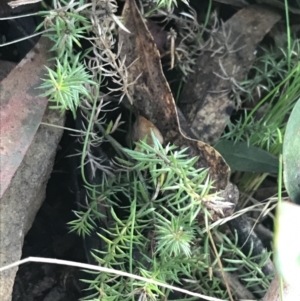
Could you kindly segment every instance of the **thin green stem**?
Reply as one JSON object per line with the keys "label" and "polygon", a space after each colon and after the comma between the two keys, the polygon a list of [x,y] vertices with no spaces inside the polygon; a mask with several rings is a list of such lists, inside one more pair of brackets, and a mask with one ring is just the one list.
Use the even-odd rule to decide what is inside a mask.
{"label": "thin green stem", "polygon": [[290,72],[288,76],[269,93],[255,106],[247,116],[244,122],[243,123],[241,130],[241,133],[245,128],[246,126],[249,122],[251,118],[263,104],[269,100],[270,100],[270,97],[272,97],[271,103],[275,99],[276,93],[278,93],[280,87],[281,87],[286,83],[293,77],[297,70],[297,68],[294,68],[294,70]]}
{"label": "thin green stem", "polygon": [[[281,152],[279,158],[278,180],[278,205],[279,207],[282,201],[282,176],[283,168],[282,151],[282,147],[283,143],[282,134],[280,130],[281,129],[277,129],[279,139],[279,143],[281,146]],[[279,281],[280,287],[279,292],[280,290],[280,300],[283,301],[284,301],[283,282],[282,276],[278,274]],[[277,233],[279,232],[275,229],[278,227],[278,223],[275,223],[274,226],[275,227],[274,232]]]}
{"label": "thin green stem", "polygon": [[288,72],[290,72],[291,68],[291,54],[292,56],[291,49],[291,37],[290,26],[289,9],[289,5],[288,0],[284,0],[285,6],[286,24],[287,29],[287,33],[288,55],[288,59],[287,57],[288,63]]}

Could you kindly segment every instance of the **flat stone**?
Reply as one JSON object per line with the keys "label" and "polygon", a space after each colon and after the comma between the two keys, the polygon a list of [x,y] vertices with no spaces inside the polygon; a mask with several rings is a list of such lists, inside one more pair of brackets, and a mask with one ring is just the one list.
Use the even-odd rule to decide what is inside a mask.
{"label": "flat stone", "polygon": [[[54,161],[58,145],[64,130],[44,125],[41,125],[38,130],[27,152],[13,178],[8,188],[0,200],[0,267],[15,262],[21,258],[24,238],[30,228],[39,209],[45,198],[46,185],[52,171]],[[14,268],[0,273],[0,301],[10,301],[15,277],[18,268]],[[55,124],[62,126],[64,123],[64,116],[57,112],[48,109],[45,114],[42,121],[46,123]]]}

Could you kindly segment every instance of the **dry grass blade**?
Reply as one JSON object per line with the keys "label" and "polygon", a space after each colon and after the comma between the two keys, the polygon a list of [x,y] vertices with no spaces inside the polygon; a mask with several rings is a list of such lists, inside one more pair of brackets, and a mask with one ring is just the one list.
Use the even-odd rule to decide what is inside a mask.
{"label": "dry grass blade", "polygon": [[9,5],[13,8],[15,8],[22,5],[32,4],[37,3],[43,1],[41,0],[15,0],[17,1],[12,1],[7,4]]}
{"label": "dry grass blade", "polygon": [[188,295],[197,297],[209,301],[225,301],[217,298],[211,297],[196,293],[183,289],[170,285],[151,279],[128,273],[120,270],[112,269],[100,266],[64,260],[36,257],[29,257],[0,268],[0,272],[7,270],[25,263],[32,262],[47,263],[54,264],[71,266],[81,268],[81,269],[99,271],[101,272],[113,274],[117,276],[121,276],[128,277],[134,279],[143,281],[147,283],[151,283],[171,290],[181,292]]}

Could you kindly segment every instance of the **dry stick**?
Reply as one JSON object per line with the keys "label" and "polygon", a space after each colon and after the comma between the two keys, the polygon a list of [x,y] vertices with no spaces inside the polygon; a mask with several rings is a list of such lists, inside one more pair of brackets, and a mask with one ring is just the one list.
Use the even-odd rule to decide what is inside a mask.
{"label": "dry stick", "polygon": [[218,298],[210,297],[197,293],[193,292],[160,282],[152,279],[148,279],[143,277],[118,270],[94,265],[75,262],[71,261],[55,259],[47,258],[33,257],[26,258],[0,268],[0,272],[7,270],[25,263],[32,262],[47,263],[52,264],[65,265],[82,268],[83,269],[93,270],[101,272],[113,274],[115,275],[127,277],[133,279],[142,281],[166,288],[171,290],[180,292],[189,295],[204,299],[210,301],[226,301]]}

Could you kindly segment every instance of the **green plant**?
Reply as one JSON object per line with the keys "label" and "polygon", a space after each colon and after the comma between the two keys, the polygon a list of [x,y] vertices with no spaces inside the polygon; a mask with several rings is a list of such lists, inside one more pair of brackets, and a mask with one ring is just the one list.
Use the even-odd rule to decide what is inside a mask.
{"label": "green plant", "polygon": [[[229,131],[223,135],[223,139],[227,139],[237,141],[246,141],[249,145],[256,146],[278,157],[281,152],[281,145],[279,141],[279,134],[277,129],[280,129],[280,134],[284,133],[286,126],[286,118],[293,108],[300,95],[300,84],[299,80],[300,72],[300,65],[293,53],[291,53],[292,59],[291,58],[292,66],[291,72],[287,73],[287,59],[284,55],[285,65],[284,72],[280,75],[283,77],[278,77],[278,82],[274,88],[268,87],[272,89],[261,99],[257,103],[251,111],[244,109],[244,115],[234,123],[228,122]],[[249,174],[245,173],[240,179],[240,189],[248,191],[255,191],[266,177],[269,174]],[[295,40],[293,45],[299,48],[299,40]],[[270,60],[270,55],[268,55],[266,60]]]}
{"label": "green plant", "polygon": [[[156,139],[154,147],[149,146],[143,141],[138,144],[141,151],[134,151],[120,146],[110,135],[119,127],[119,120],[109,125],[100,115],[106,108],[100,92],[105,79],[111,78],[118,87],[112,91],[120,93],[120,102],[124,95],[128,94],[128,88],[132,83],[127,82],[127,69],[124,61],[120,61],[117,54],[113,52],[115,41],[114,35],[122,24],[115,15],[117,4],[114,0],[92,1],[90,5],[83,1],[55,1],[54,9],[44,13],[48,37],[55,42],[52,51],[58,52],[55,70],[48,69],[49,78],[44,81],[45,95],[57,103],[55,107],[63,111],[69,109],[75,114],[78,106],[87,125],[77,139],[84,145],[80,151],[82,178],[86,187],[87,201],[85,210],[75,212],[75,219],[69,223],[71,230],[85,237],[96,231],[101,242],[101,248],[91,251],[96,261],[104,267],[113,267],[166,283],[173,283],[204,294],[221,298],[228,298],[231,293],[223,288],[228,286],[223,271],[229,277],[235,277],[250,286],[256,286],[263,290],[267,289],[269,282],[260,270],[270,253],[262,254],[261,258],[253,258],[251,252],[245,256],[237,246],[239,240],[228,233],[224,237],[217,227],[211,227],[212,223],[208,207],[217,207],[222,204],[217,195],[209,192],[213,184],[209,180],[206,170],[195,170],[194,165],[197,158],[188,158],[184,150],[178,150],[172,145],[163,148]],[[94,279],[84,281],[89,284],[90,295],[86,300],[133,300],[138,296],[139,300],[164,300],[172,297],[169,289],[161,289],[156,285],[104,273],[98,274],[93,273]],[[196,40],[195,53],[204,29],[198,23],[195,13],[191,10],[180,18],[174,14],[174,19],[185,24],[179,34],[187,39],[176,50],[183,60],[178,63],[186,75],[195,59],[190,57],[188,43]],[[92,149],[98,147],[104,141],[109,141],[119,156],[107,167],[100,158],[93,155]],[[93,180],[97,172],[101,171],[101,180],[95,184],[90,183],[85,171],[87,165],[91,168]],[[74,46],[81,47],[80,39],[86,39],[90,44],[90,50],[76,55]],[[168,10],[156,7],[155,11],[169,18]],[[179,295],[172,298],[178,300],[192,300],[196,298]],[[171,1],[159,1],[160,5],[172,5]],[[244,269],[240,267],[243,262],[248,263]],[[97,228],[98,223],[102,225],[101,229]],[[92,52],[94,57],[88,56]]]}
{"label": "green plant", "polygon": [[258,50],[262,52],[262,55],[258,56],[251,70],[247,79],[239,83],[241,89],[236,91],[234,98],[243,99],[243,102],[251,102],[256,101],[270,92],[286,78],[291,72],[294,67],[297,66],[298,60],[298,56],[300,49],[300,41],[296,38],[290,38],[291,49],[287,50],[286,47],[286,35],[282,34],[279,34],[276,40],[275,46],[271,46],[267,49],[262,47]]}
{"label": "green plant", "polygon": [[[98,234],[103,243],[103,250],[93,250],[93,256],[101,266],[110,267],[120,267],[125,271],[171,284],[181,285],[183,277],[186,287],[213,296],[221,298],[227,298],[227,292],[221,289],[223,283],[221,278],[214,276],[208,277],[209,270],[219,270],[218,264],[209,243],[209,237],[204,220],[198,218],[206,215],[209,221],[209,213],[205,207],[218,206],[218,200],[215,195],[209,195],[211,184],[207,179],[207,171],[193,169],[197,158],[188,159],[185,150],[178,150],[173,146],[162,147],[154,135],[155,147],[148,146],[144,141],[137,144],[140,151],[124,149],[127,158],[119,158],[116,163],[120,171],[114,176],[105,179],[104,184],[97,187],[89,187],[98,191],[90,201],[90,209],[100,205],[104,208],[110,208],[110,214],[106,216],[98,216],[109,228]],[[137,296],[143,300],[160,300],[170,297],[170,291],[164,289],[160,290],[154,285],[101,273],[93,280],[88,281],[90,289],[94,291],[86,300],[132,300],[132,296]],[[226,266],[225,271],[243,271],[242,277],[246,280],[251,278],[251,285],[260,285],[264,276],[260,269],[250,255],[246,256],[237,248],[237,238],[232,240],[225,236],[221,236],[223,241],[218,244],[219,256],[231,258],[225,259]],[[77,219],[70,223],[73,231],[80,231],[86,233],[96,225],[87,218],[83,218],[86,212],[76,212]],[[122,213],[117,213],[115,209],[119,206],[120,194],[130,200],[130,204],[122,208]],[[263,265],[270,254],[266,253],[262,256],[260,264]],[[247,261],[247,268],[240,270],[242,261]],[[263,288],[267,288],[269,281],[265,279]],[[214,234],[218,236],[222,235],[214,228]],[[174,300],[182,300],[179,295]]]}
{"label": "green plant", "polygon": [[80,54],[73,56],[65,54],[61,61],[57,57],[55,66],[56,70],[51,69],[46,66],[49,78],[43,79],[44,83],[39,87],[46,91],[40,96],[47,97],[49,102],[53,102],[56,104],[49,107],[53,109],[59,109],[63,113],[67,110],[71,110],[75,119],[76,115],[76,111],[80,104],[81,97],[85,97],[91,99],[90,93],[86,86],[87,84],[96,85],[96,83],[92,80],[92,76],[87,72],[83,64],[79,62]]}
{"label": "green plant", "polygon": [[[78,1],[54,0],[54,9],[40,13],[45,19],[37,28],[45,27],[46,31],[44,35],[54,42],[54,44],[50,51],[54,52],[56,56],[56,64],[54,69],[47,68],[49,78],[44,80],[44,84],[40,87],[47,90],[42,96],[48,96],[51,102],[56,102],[56,105],[51,107],[63,111],[70,109],[74,116],[79,105],[83,98],[87,98],[91,100],[97,100],[91,96],[92,85],[100,88],[98,81],[101,74],[105,77],[111,77],[120,87],[114,90],[121,90],[124,96],[127,92],[128,86],[125,66],[111,50],[114,46],[115,40],[113,36],[116,26],[120,26],[123,30],[127,30],[115,15],[117,7],[115,0],[106,1],[106,0],[90,3],[86,3],[82,0]],[[81,50],[81,39],[89,41],[91,47],[84,53],[76,52],[75,45]],[[83,62],[91,51],[97,54],[94,60],[90,59],[89,66],[85,66]],[[91,14],[90,18],[85,17]]]}
{"label": "green plant", "polygon": [[50,39],[54,44],[50,51],[56,51],[58,59],[62,58],[66,53],[73,53],[74,44],[81,48],[81,44],[80,40],[85,39],[85,35],[91,28],[91,24],[89,20],[80,13],[82,11],[87,8],[87,5],[81,5],[80,2],[68,1],[63,0],[61,1],[54,1],[54,9],[49,11],[42,11],[38,13],[44,17],[44,21],[37,28],[38,31],[43,25],[47,32],[43,35]]}

